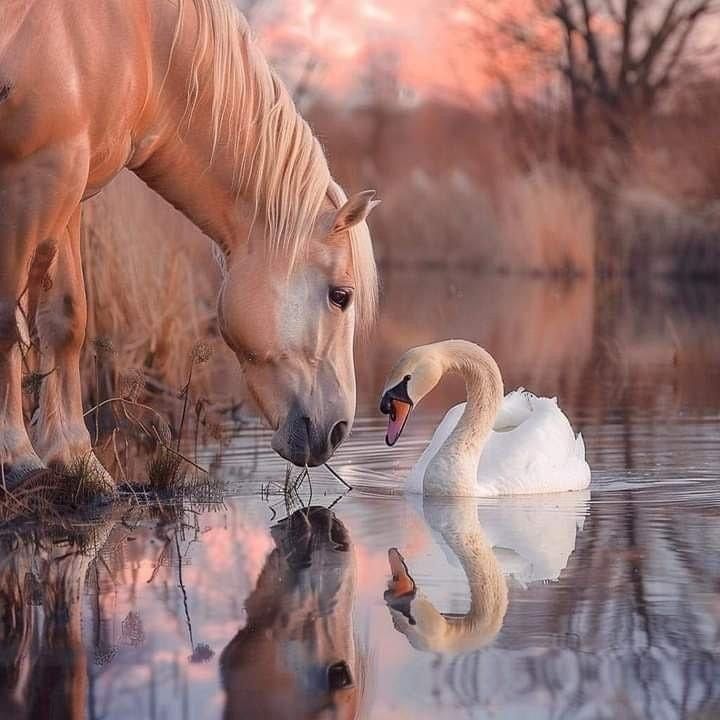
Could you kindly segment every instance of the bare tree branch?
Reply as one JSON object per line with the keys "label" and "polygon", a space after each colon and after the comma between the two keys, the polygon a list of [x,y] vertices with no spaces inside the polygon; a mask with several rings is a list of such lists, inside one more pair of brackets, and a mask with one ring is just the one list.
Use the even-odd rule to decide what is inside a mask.
{"label": "bare tree branch", "polygon": [[671,77],[683,55],[686,48],[690,36],[695,26],[699,16],[697,15],[687,20],[682,31],[675,42],[675,46],[670,53],[664,67],[660,72],[659,76],[655,82],[648,83],[648,88],[654,97],[660,91],[668,87],[671,81]]}
{"label": "bare tree branch", "polygon": [[664,46],[668,38],[677,27],[678,23],[682,21],[676,17],[676,12],[681,0],[671,0],[668,5],[659,26],[655,30],[649,29],[647,30],[649,38],[645,51],[634,68],[642,75],[647,76],[655,59]]}
{"label": "bare tree branch", "polygon": [[628,73],[633,64],[632,51],[636,13],[638,6],[637,0],[625,0],[624,15],[619,23],[622,28],[622,35],[621,58],[618,70],[618,75],[617,82],[619,90],[618,94],[622,96],[627,88]]}
{"label": "bare tree branch", "polygon": [[591,65],[593,74],[598,85],[599,91],[607,102],[612,102],[612,96],[603,63],[596,36],[592,27],[593,14],[589,6],[588,0],[580,0],[584,23],[584,28],[583,35],[586,45],[588,59]]}
{"label": "bare tree branch", "polygon": [[519,14],[514,4],[508,3],[506,13],[492,12],[504,4],[488,5],[487,0],[457,0],[473,10],[489,32],[482,42],[492,43],[496,47],[506,41],[505,53],[525,54],[528,62],[558,71],[565,82],[574,115],[579,126],[587,110],[594,105],[610,132],[617,137],[627,136],[625,129],[638,118],[653,111],[660,99],[672,91],[681,75],[680,69],[692,66],[698,71],[710,67],[707,54],[715,38],[711,32],[702,33],[701,26],[720,10],[720,0],[533,0],[537,13],[535,21]]}
{"label": "bare tree branch", "polygon": [[623,22],[623,16],[613,3],[612,0],[603,0],[603,4],[608,15],[617,25],[621,25]]}

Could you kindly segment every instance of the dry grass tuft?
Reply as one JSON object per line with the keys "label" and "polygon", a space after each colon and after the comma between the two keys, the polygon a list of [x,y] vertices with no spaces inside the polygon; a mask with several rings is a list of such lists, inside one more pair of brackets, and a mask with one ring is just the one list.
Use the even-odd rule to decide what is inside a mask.
{"label": "dry grass tuft", "polygon": [[605,233],[616,249],[612,259],[620,268],[641,269],[644,275],[667,275],[691,279],[706,277],[710,279],[720,277],[720,201],[708,203],[699,208],[679,198],[674,198],[658,189],[626,183],[617,190],[617,198],[605,220]]}
{"label": "dry grass tuft", "polygon": [[153,458],[149,460],[146,467],[147,471],[147,485],[144,489],[168,494],[183,487],[188,474],[188,470],[181,456],[173,453],[164,446],[160,446]]}
{"label": "dry grass tuft", "polygon": [[93,352],[84,353],[83,372],[88,397],[92,405],[116,393],[119,378],[136,370],[143,372],[145,389],[168,400],[177,395],[176,389],[183,385],[187,372],[186,357],[205,367],[194,378],[198,391],[214,401],[216,396],[228,403],[227,387],[243,388],[236,358],[224,346],[215,350],[207,340],[216,336],[216,301],[220,280],[219,269],[213,257],[210,242],[181,215],[128,172],[123,172],[103,193],[86,204],[83,229],[83,259],[88,302],[88,338],[95,338],[93,351],[98,356],[100,379],[96,382]]}
{"label": "dry grass tuft", "polygon": [[594,274],[596,242],[595,236],[596,212],[592,197],[584,182],[580,176],[555,164],[535,166],[529,173],[512,178],[501,193],[499,216],[500,239],[497,264],[500,270],[552,275],[590,275]]}
{"label": "dry grass tuft", "polygon": [[114,489],[109,487],[105,476],[99,469],[94,459],[90,456],[79,460],[71,467],[62,470],[52,469],[37,472],[12,491],[0,489],[0,524],[20,520],[33,520],[58,519],[70,513],[104,504],[112,500],[115,495]]}

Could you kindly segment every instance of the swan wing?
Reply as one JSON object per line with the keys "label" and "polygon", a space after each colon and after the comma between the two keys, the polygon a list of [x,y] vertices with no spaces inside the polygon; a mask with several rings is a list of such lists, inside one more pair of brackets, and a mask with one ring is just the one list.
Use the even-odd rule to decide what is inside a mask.
{"label": "swan wing", "polygon": [[[452,407],[443,418],[436,429],[428,445],[411,471],[406,482],[406,492],[414,494],[423,494],[423,480],[427,466],[440,449],[458,423],[465,409],[467,403],[463,402]],[[521,387],[505,396],[494,425],[495,429],[500,432],[504,432],[514,428],[529,418],[532,413],[532,395]]]}
{"label": "swan wing", "polygon": [[516,390],[509,393],[504,397],[501,407],[495,419],[493,430],[499,432],[511,430],[518,426],[530,417],[533,411],[532,399],[534,396],[521,387]]}
{"label": "swan wing", "polygon": [[[523,413],[525,418],[513,427],[506,423],[501,430],[492,431],[484,448],[478,466],[477,478],[479,494],[490,496],[512,494],[547,493],[585,489],[590,481],[590,470],[585,460],[584,443],[581,436],[576,436],[567,418],[558,406],[555,399],[537,397],[527,392],[522,392],[523,400],[532,409]],[[519,417],[518,402],[515,397],[511,420]]]}

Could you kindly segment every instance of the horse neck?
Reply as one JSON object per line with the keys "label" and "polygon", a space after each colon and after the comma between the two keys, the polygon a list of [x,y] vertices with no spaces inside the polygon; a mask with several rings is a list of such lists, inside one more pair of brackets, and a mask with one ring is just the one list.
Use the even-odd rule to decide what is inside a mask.
{"label": "horse neck", "polygon": [[[243,51],[235,54],[231,63],[223,50],[230,38],[204,16],[212,6],[222,7],[221,0],[181,0],[177,4],[164,0],[147,0],[151,16],[152,80],[130,167],[151,187],[172,204],[215,241],[228,255],[248,238],[252,227],[264,228],[267,219],[266,198],[253,181],[253,175],[263,158],[264,146],[256,135],[260,115],[268,116],[280,102],[276,98],[287,99],[285,113],[278,113],[278,129],[298,116],[284,89],[255,47],[244,18],[231,8],[231,0],[227,0],[227,13],[238,22],[237,33],[246,37]],[[286,152],[273,158],[274,166],[289,174],[302,152],[283,148]],[[249,87],[251,72],[261,76],[265,94],[262,101],[258,100],[260,93]],[[217,101],[218,82],[227,82],[231,95],[226,103]],[[217,63],[223,58],[228,62],[219,72]],[[297,124],[309,135],[309,129],[300,119]],[[236,89],[243,102],[236,101],[232,94]]]}
{"label": "horse neck", "polygon": [[475,481],[475,473],[480,456],[503,400],[503,382],[497,363],[488,352],[473,343],[459,340],[451,340],[440,344],[438,350],[444,372],[460,374],[465,383],[467,400],[463,414],[433,460],[435,467],[426,477],[424,485],[432,484],[434,476],[445,485],[454,467],[459,461],[468,473],[472,472],[472,478],[468,477],[468,481]]}

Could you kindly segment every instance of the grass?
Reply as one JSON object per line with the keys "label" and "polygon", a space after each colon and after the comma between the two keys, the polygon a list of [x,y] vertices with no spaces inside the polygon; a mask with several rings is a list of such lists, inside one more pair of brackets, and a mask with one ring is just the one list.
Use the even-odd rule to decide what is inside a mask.
{"label": "grass", "polygon": [[[187,359],[200,342],[211,349],[215,362],[196,366],[193,378],[196,393],[207,398],[209,406],[233,407],[240,401],[243,384],[235,356],[218,340],[215,308],[220,276],[207,239],[176,211],[129,173],[124,172],[102,194],[88,203],[83,222],[83,261],[88,302],[88,339],[108,339],[112,349],[97,360],[93,352],[85,351],[82,367],[87,405],[93,405],[116,394],[122,378],[131,373],[142,373],[143,379],[142,398],[162,401],[170,413],[180,412],[176,401],[177,391],[187,379]],[[148,249],[152,247],[152,262],[148,261]]]}
{"label": "grass", "polygon": [[26,480],[18,488],[11,490],[0,489],[0,525],[21,520],[41,520],[51,518],[59,519],[70,513],[106,502],[110,499],[107,483],[93,462],[84,458],[79,460],[71,467],[62,470],[52,469],[41,471]]}
{"label": "grass", "polygon": [[[719,107],[715,88],[689,88],[686,100],[632,127],[629,149],[620,147],[591,122],[585,132],[577,133],[564,106],[545,103],[471,111],[435,102],[407,109],[370,106],[346,113],[321,102],[309,113],[327,148],[336,177],[353,187],[374,187],[383,203],[370,219],[380,260],[387,266],[424,265],[516,274],[625,276],[639,273],[696,275],[689,267],[709,266],[710,274],[720,278],[719,206],[720,150],[712,109]],[[659,222],[657,210],[674,218],[671,222]],[[631,208],[634,222],[620,221]],[[645,206],[650,197],[655,210]]]}
{"label": "grass", "polygon": [[66,518],[115,505],[129,512],[134,508],[155,508],[159,511],[169,506],[186,503],[198,504],[204,507],[216,506],[223,503],[223,484],[204,473],[189,470],[180,456],[168,453],[161,448],[147,461],[145,481],[121,484],[116,493],[109,495],[106,482],[99,474],[93,461],[82,459],[72,467],[61,471],[50,469],[39,472],[14,490],[0,490],[0,532],[6,527],[28,522],[63,522]]}
{"label": "grass", "polygon": [[517,176],[508,182],[502,193],[498,223],[501,229],[498,268],[506,272],[525,272],[548,275],[594,275],[596,212],[590,192],[579,175],[556,164],[534,166],[529,173]]}
{"label": "grass", "polygon": [[[222,484],[210,478],[208,471],[181,451],[188,406],[195,390],[194,371],[210,359],[213,350],[205,343],[196,343],[189,351],[185,377],[181,390],[173,396],[183,402],[180,423],[176,427],[160,411],[139,400],[145,387],[145,377],[141,370],[130,371],[121,376],[120,395],[104,398],[84,414],[92,430],[93,450],[69,467],[53,468],[38,472],[12,491],[0,490],[0,523],[18,519],[40,519],[44,517],[59,517],[86,505],[91,506],[108,502],[121,496],[131,497],[134,502],[145,502],[171,498],[192,498],[214,503],[222,499]],[[110,339],[102,338],[93,340],[93,376],[99,389],[99,377],[105,362],[116,354],[116,346]],[[208,419],[207,402],[196,402],[194,445],[196,457],[201,427],[222,446],[222,434],[213,432],[216,426]],[[46,375],[31,371],[25,377],[23,384],[26,412],[30,416],[36,407],[40,389]],[[109,422],[103,421],[102,442],[100,415],[103,410],[111,410]],[[117,486],[109,484],[107,475],[97,458],[110,472]]]}

